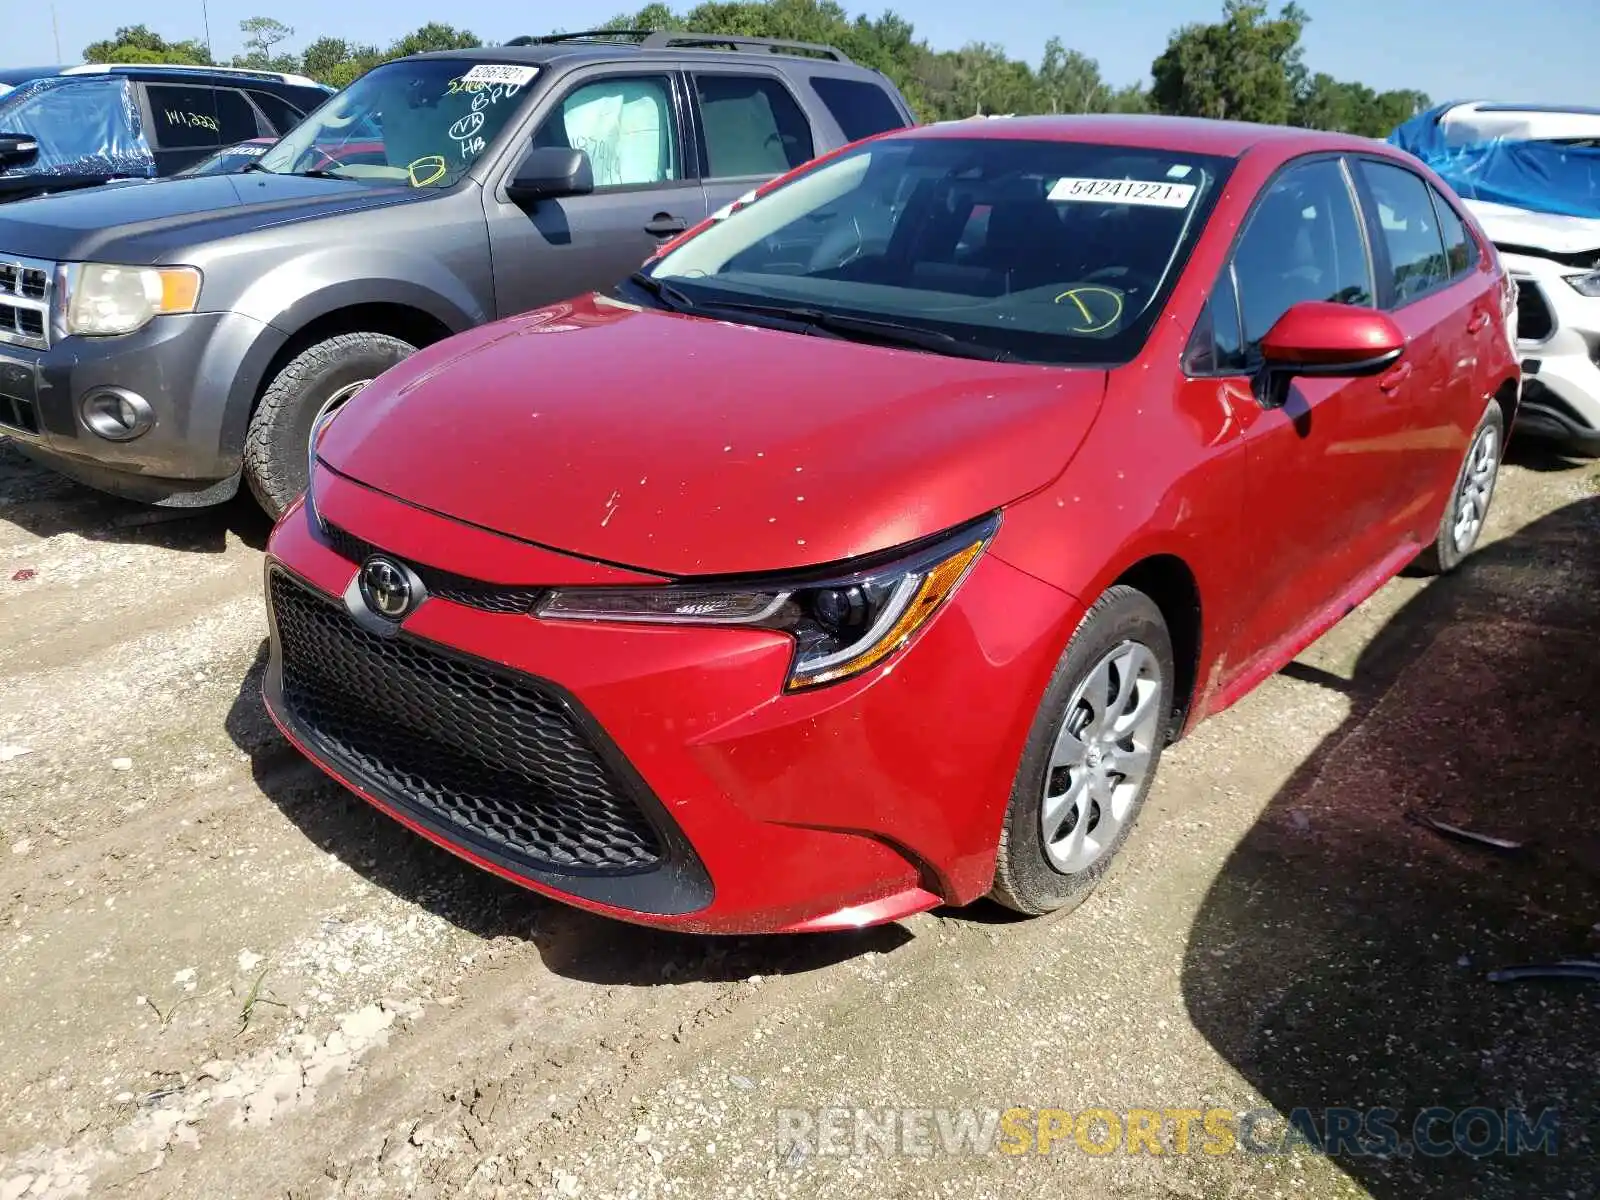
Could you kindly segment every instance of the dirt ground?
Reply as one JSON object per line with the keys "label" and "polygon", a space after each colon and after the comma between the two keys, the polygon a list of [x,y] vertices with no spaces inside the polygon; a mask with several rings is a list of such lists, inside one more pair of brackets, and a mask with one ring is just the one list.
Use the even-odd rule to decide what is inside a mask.
{"label": "dirt ground", "polygon": [[[1440,582],[1398,579],[1258,692],[1171,751],[1123,870],[1065,920],[1012,921],[987,904],[835,937],[722,940],[651,933],[544,902],[455,861],[329,784],[276,737],[257,699],[264,644],[260,556],[267,523],[242,502],[218,513],[161,513],[103,498],[32,467],[0,443],[0,1136],[0,1196],[237,1197],[1270,1197],[1592,1197],[1600,1169],[1600,988],[1579,982],[1491,983],[1494,966],[1600,955],[1600,510],[1595,467],[1523,452],[1501,479],[1490,540],[1461,574]],[[776,1140],[782,1110],[887,1106],[941,1109],[1309,1108],[1559,1110],[1555,1154],[1415,1157],[1086,1152],[1068,1136],[1051,1155],[819,1153]],[[1450,841],[1405,819],[1411,810],[1526,843],[1517,853]]]}

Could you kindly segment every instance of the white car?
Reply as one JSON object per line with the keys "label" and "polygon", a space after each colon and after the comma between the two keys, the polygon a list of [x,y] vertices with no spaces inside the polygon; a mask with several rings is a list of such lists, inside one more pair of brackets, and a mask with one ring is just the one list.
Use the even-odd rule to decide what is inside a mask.
{"label": "white car", "polygon": [[1517,350],[1524,367],[1523,398],[1516,429],[1557,439],[1575,452],[1600,456],[1600,110],[1473,102],[1443,106],[1402,125],[1388,140],[1418,154],[1453,186],[1494,245],[1518,286]]}

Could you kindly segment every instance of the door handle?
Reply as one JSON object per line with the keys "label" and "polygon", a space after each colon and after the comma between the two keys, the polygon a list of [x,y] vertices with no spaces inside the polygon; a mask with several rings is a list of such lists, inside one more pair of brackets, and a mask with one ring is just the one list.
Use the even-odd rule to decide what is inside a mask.
{"label": "door handle", "polygon": [[683,232],[689,227],[685,219],[675,217],[668,213],[662,212],[656,214],[644,227],[645,231],[653,236],[664,237]]}
{"label": "door handle", "polygon": [[1488,314],[1481,310],[1477,310],[1468,323],[1467,330],[1468,333],[1476,333],[1487,325],[1490,319]]}
{"label": "door handle", "polygon": [[1402,362],[1381,376],[1378,381],[1379,388],[1386,393],[1391,393],[1398,389],[1412,373],[1412,368],[1410,362]]}

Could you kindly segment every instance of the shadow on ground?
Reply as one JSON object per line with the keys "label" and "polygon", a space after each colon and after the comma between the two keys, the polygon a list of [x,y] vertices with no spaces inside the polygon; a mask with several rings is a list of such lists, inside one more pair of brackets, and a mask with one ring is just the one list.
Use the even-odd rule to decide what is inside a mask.
{"label": "shadow on ground", "polygon": [[118,499],[78,484],[29,461],[5,438],[0,436],[0,518],[42,539],[70,533],[91,541],[130,545],[148,545],[189,552],[220,553],[226,550],[229,532],[252,549],[263,550],[272,522],[245,490],[231,501],[214,507],[191,509],[157,507]]}
{"label": "shadow on ground", "polygon": [[225,721],[231,738],[250,757],[256,785],[314,845],[344,861],[372,883],[480,937],[532,941],[548,969],[566,977],[607,985],[646,986],[686,982],[725,981],[808,972],[872,951],[887,953],[911,938],[902,926],[890,925],[824,937],[711,937],[658,931],[592,915],[519,888],[434,846],[326,777],[281,736],[265,710],[259,691],[268,656],[264,642]]}
{"label": "shadow on ground", "polygon": [[[1282,789],[1221,871],[1190,933],[1182,982],[1194,1024],[1281,1116],[1262,1124],[1257,1143],[1283,1138],[1286,1117],[1303,1108],[1315,1119],[1306,1131],[1326,1136],[1325,1108],[1389,1109],[1400,1146],[1412,1145],[1418,1116],[1435,1105],[1448,1113],[1423,1125],[1424,1150],[1440,1142],[1445,1154],[1375,1155],[1330,1146],[1341,1168],[1378,1199],[1593,1196],[1600,1160],[1600,984],[1578,982],[1490,982],[1487,971],[1528,962],[1600,956],[1600,499],[1578,501],[1479,551],[1459,572],[1422,590],[1367,647],[1349,682],[1298,663],[1286,673],[1348,695],[1351,715]],[[1484,1148],[1496,1130],[1488,1121],[1453,1120],[1472,1107],[1490,1110],[1504,1131],[1508,1110],[1522,1110],[1531,1126],[1546,1109],[1556,1112],[1555,1153]],[[1412,812],[1525,845],[1515,853],[1453,840],[1407,819]]]}

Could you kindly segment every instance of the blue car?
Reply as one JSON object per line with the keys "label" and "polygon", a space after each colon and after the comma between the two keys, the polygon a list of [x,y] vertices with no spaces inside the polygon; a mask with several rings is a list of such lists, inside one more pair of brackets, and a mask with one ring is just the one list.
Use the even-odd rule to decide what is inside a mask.
{"label": "blue car", "polygon": [[230,68],[124,64],[84,64],[79,66],[11,69],[0,72],[0,202],[97,185],[120,179],[149,179],[173,176],[232,145],[260,137],[279,138],[335,92],[305,76]]}

